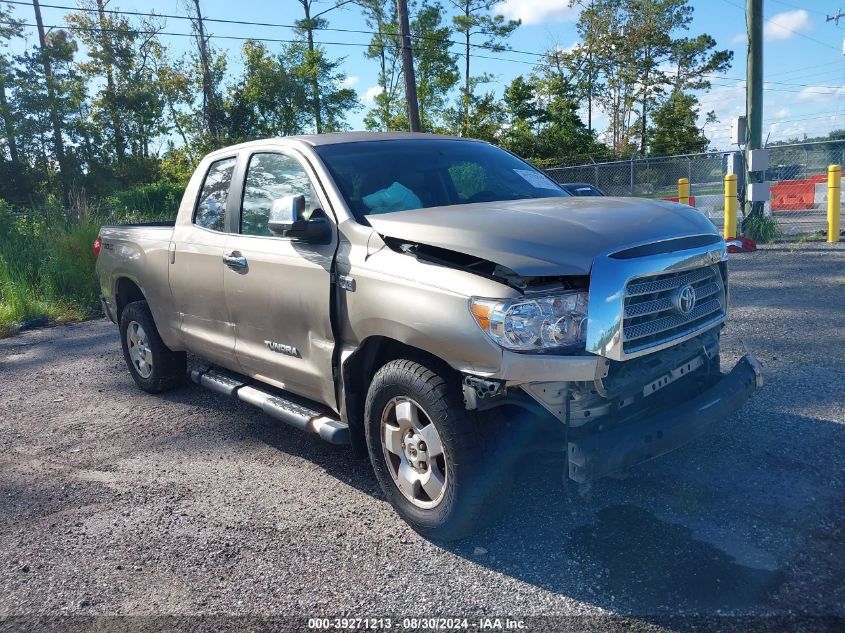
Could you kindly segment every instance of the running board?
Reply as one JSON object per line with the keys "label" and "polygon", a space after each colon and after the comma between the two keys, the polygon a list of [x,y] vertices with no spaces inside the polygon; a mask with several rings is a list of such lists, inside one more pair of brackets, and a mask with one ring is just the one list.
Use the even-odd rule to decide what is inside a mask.
{"label": "running board", "polygon": [[213,369],[194,369],[190,374],[192,381],[213,391],[230,397],[237,398],[259,408],[269,416],[302,430],[318,434],[324,440],[334,444],[350,444],[349,427],[341,421],[331,415],[294,400],[270,393],[250,384],[250,380],[243,376]]}

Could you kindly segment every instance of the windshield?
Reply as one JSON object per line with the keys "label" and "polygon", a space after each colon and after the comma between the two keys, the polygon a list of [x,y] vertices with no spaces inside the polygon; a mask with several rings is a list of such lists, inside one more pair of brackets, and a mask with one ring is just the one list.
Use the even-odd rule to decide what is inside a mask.
{"label": "windshield", "polygon": [[535,198],[564,197],[569,195],[549,177],[506,151],[482,142],[457,140],[417,139],[407,140],[369,141],[319,146],[314,148],[329,170],[348,206],[359,221],[367,215],[430,207]]}

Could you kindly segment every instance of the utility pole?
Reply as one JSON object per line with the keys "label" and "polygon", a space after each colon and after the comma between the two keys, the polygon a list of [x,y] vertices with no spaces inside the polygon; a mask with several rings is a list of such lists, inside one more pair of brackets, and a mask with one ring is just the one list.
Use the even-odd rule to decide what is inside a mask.
{"label": "utility pole", "polygon": [[403,71],[409,122],[409,128],[411,132],[421,132],[417,96],[409,24],[407,0],[397,0],[397,11],[402,45]]}
{"label": "utility pole", "polygon": [[[747,44],[746,112],[747,116],[746,167],[749,162],[749,151],[762,148],[763,80],[763,0],[746,0]],[[764,202],[754,202],[745,217],[763,214]],[[761,182],[765,175],[761,172],[748,172],[747,185],[753,182]]]}
{"label": "utility pole", "polygon": [[54,145],[57,161],[59,165],[63,201],[66,205],[69,200],[69,192],[68,177],[63,140],[59,116],[57,110],[55,89],[50,58],[47,49],[46,37],[40,7],[38,0],[33,0],[33,4],[44,72],[48,98],[48,106],[51,125],[53,129]]}
{"label": "utility pole", "polygon": [[317,60],[313,35],[314,28],[317,26],[317,19],[310,16],[311,5],[313,0],[300,0],[304,10],[305,19],[300,22],[301,28],[306,31],[310,71],[310,75],[309,80],[311,85],[313,114],[315,121],[316,134],[321,134],[323,130],[322,122],[319,83]]}
{"label": "utility pole", "polygon": [[197,42],[199,51],[202,76],[203,104],[203,113],[209,134],[216,148],[219,144],[220,136],[220,114],[216,92],[212,81],[210,64],[202,13],[199,0],[193,0],[196,17],[195,25]]}

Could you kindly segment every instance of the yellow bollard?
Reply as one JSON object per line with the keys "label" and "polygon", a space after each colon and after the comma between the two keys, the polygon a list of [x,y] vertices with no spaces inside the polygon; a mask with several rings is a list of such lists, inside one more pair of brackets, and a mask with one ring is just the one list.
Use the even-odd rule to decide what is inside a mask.
{"label": "yellow bollard", "polygon": [[828,167],[828,206],[827,210],[828,230],[828,235],[827,242],[832,243],[838,242],[840,237],[840,210],[841,188],[841,165],[833,164]]}
{"label": "yellow bollard", "polygon": [[737,237],[737,174],[727,174],[725,178],[724,209],[724,228],[723,230],[725,239]]}
{"label": "yellow bollard", "polygon": [[678,181],[678,195],[679,203],[689,205],[690,189],[689,180],[686,178],[680,178]]}

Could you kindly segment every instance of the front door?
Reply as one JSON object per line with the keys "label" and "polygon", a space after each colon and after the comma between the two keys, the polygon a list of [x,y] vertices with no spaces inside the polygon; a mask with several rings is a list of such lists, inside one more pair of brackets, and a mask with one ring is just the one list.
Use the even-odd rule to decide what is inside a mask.
{"label": "front door", "polygon": [[224,272],[224,285],[230,316],[236,331],[235,352],[241,368],[249,375],[292,392],[332,406],[336,405],[332,369],[334,342],[331,324],[330,278],[337,237],[336,227],[332,223],[333,237],[329,244],[318,245],[276,236],[268,228],[269,213],[274,200],[290,195],[304,195],[306,199],[305,217],[317,213],[329,216],[327,202],[319,197],[312,183],[313,174],[305,160],[293,152],[287,153],[268,149],[243,156],[246,170],[239,214],[238,230],[230,234],[226,243],[226,255],[242,262],[241,268],[228,268]]}
{"label": "front door", "polygon": [[235,332],[229,316],[224,294],[224,251],[227,238],[226,225],[226,211],[236,160],[234,156],[212,162],[205,174],[193,212],[191,223],[177,224],[174,230],[169,271],[169,280],[173,302],[180,319],[183,339],[188,350],[207,359],[229,367],[235,367]]}

